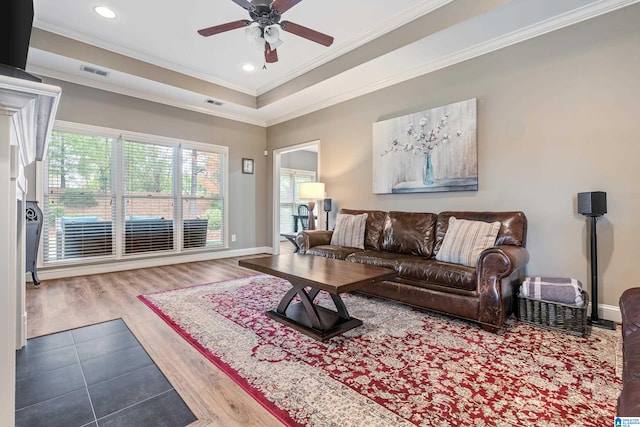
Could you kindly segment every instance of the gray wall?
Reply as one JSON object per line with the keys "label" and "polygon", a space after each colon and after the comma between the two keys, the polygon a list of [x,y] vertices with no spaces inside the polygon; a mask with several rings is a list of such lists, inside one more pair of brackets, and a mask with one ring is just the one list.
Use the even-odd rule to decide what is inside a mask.
{"label": "gray wall", "polygon": [[[62,94],[56,119],[65,121],[149,134],[220,145],[229,147],[229,225],[228,232],[237,236],[236,242],[229,241],[230,248],[237,249],[270,246],[270,237],[267,233],[267,219],[261,213],[268,202],[266,183],[266,159],[263,153],[266,147],[266,130],[261,127],[163,105],[135,98],[52,79],[45,79],[45,82],[62,87]],[[241,174],[241,158],[254,158],[255,174]],[[29,197],[35,199],[35,170],[32,166],[27,172],[30,184]]]}
{"label": "gray wall", "polygon": [[[326,183],[327,191],[340,207],[435,212],[446,210],[523,210],[529,219],[528,246],[530,253],[529,274],[579,278],[589,289],[588,235],[585,218],[576,213],[576,192],[600,190],[608,192],[608,212],[598,224],[600,284],[599,303],[617,305],[622,290],[637,285],[640,274],[640,227],[637,222],[640,211],[640,87],[640,4],[483,56],[269,128],[267,133],[268,149],[272,150],[311,140],[320,140],[320,180]],[[479,191],[472,192],[390,195],[373,195],[372,190],[372,124],[377,121],[470,98],[478,98],[478,147]]]}

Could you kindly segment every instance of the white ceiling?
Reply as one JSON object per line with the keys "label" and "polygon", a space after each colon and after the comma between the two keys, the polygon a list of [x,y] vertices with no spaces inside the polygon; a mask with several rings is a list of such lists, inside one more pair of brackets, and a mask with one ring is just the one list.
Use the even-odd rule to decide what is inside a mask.
{"label": "white ceiling", "polygon": [[[241,19],[249,19],[247,12],[230,0],[185,0],[181,1],[155,0],[35,0],[35,27],[202,80],[202,91],[135,75],[67,56],[32,47],[29,52],[27,70],[35,73],[206,113],[265,126],[274,124],[527,39],[635,3],[640,0],[529,0],[495,1],[496,7],[379,56],[358,60],[348,67],[337,67],[331,74],[284,93],[260,108],[249,107],[220,98],[224,105],[215,107],[205,103],[209,83],[256,97],[275,93],[297,78],[331,61],[349,62],[349,52],[372,41],[381,43],[393,36],[389,32],[440,7],[468,0],[304,0],[284,14],[285,19],[333,36],[336,40],[332,46],[326,47],[281,31],[283,43],[278,49],[279,61],[263,69],[263,53],[251,46],[240,29],[208,37],[197,35],[198,29]],[[94,13],[93,6],[105,4],[117,13],[117,19],[107,20]],[[106,78],[80,71],[80,65],[92,65],[110,72]],[[256,71],[246,73],[241,66],[247,63],[255,64]]]}

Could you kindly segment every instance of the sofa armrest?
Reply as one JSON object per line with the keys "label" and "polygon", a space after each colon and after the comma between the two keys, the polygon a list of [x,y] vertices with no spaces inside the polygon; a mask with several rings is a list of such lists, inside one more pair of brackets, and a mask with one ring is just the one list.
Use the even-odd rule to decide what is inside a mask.
{"label": "sofa armrest", "polygon": [[296,237],[296,242],[299,247],[299,253],[305,254],[307,250],[315,246],[324,245],[329,245],[331,241],[333,230],[303,230],[298,233]]}
{"label": "sofa armrest", "polygon": [[529,260],[529,256],[528,251],[524,248],[519,246],[503,245],[487,249],[480,254],[478,264],[480,265],[483,259],[492,254],[499,254],[503,264],[503,272],[501,277],[509,276],[512,272],[518,270],[526,265]]}
{"label": "sofa armrest", "polygon": [[514,294],[516,286],[524,280],[524,269],[529,259],[528,251],[524,247],[505,245],[488,248],[480,254],[477,266],[477,276],[478,284],[477,289],[480,299],[480,306],[479,321],[485,325],[492,325],[498,329],[503,325],[507,317],[512,311],[515,298]]}

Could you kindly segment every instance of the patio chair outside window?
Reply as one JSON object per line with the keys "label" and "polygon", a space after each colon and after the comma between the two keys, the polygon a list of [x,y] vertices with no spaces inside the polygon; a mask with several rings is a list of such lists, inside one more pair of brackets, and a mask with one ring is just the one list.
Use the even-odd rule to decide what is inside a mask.
{"label": "patio chair outside window", "polygon": [[298,206],[298,213],[297,218],[300,222],[301,230],[307,230],[308,228],[308,223],[310,211],[308,205],[304,204],[302,204]]}

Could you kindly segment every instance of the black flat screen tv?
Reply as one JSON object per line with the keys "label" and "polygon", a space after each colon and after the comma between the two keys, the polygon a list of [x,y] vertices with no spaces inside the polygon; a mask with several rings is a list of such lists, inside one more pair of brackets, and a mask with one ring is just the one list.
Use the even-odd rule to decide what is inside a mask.
{"label": "black flat screen tv", "polygon": [[28,51],[32,28],[34,13],[33,0],[3,0],[0,3],[0,74],[13,75],[17,77],[27,78],[26,73],[23,71],[26,67]]}

